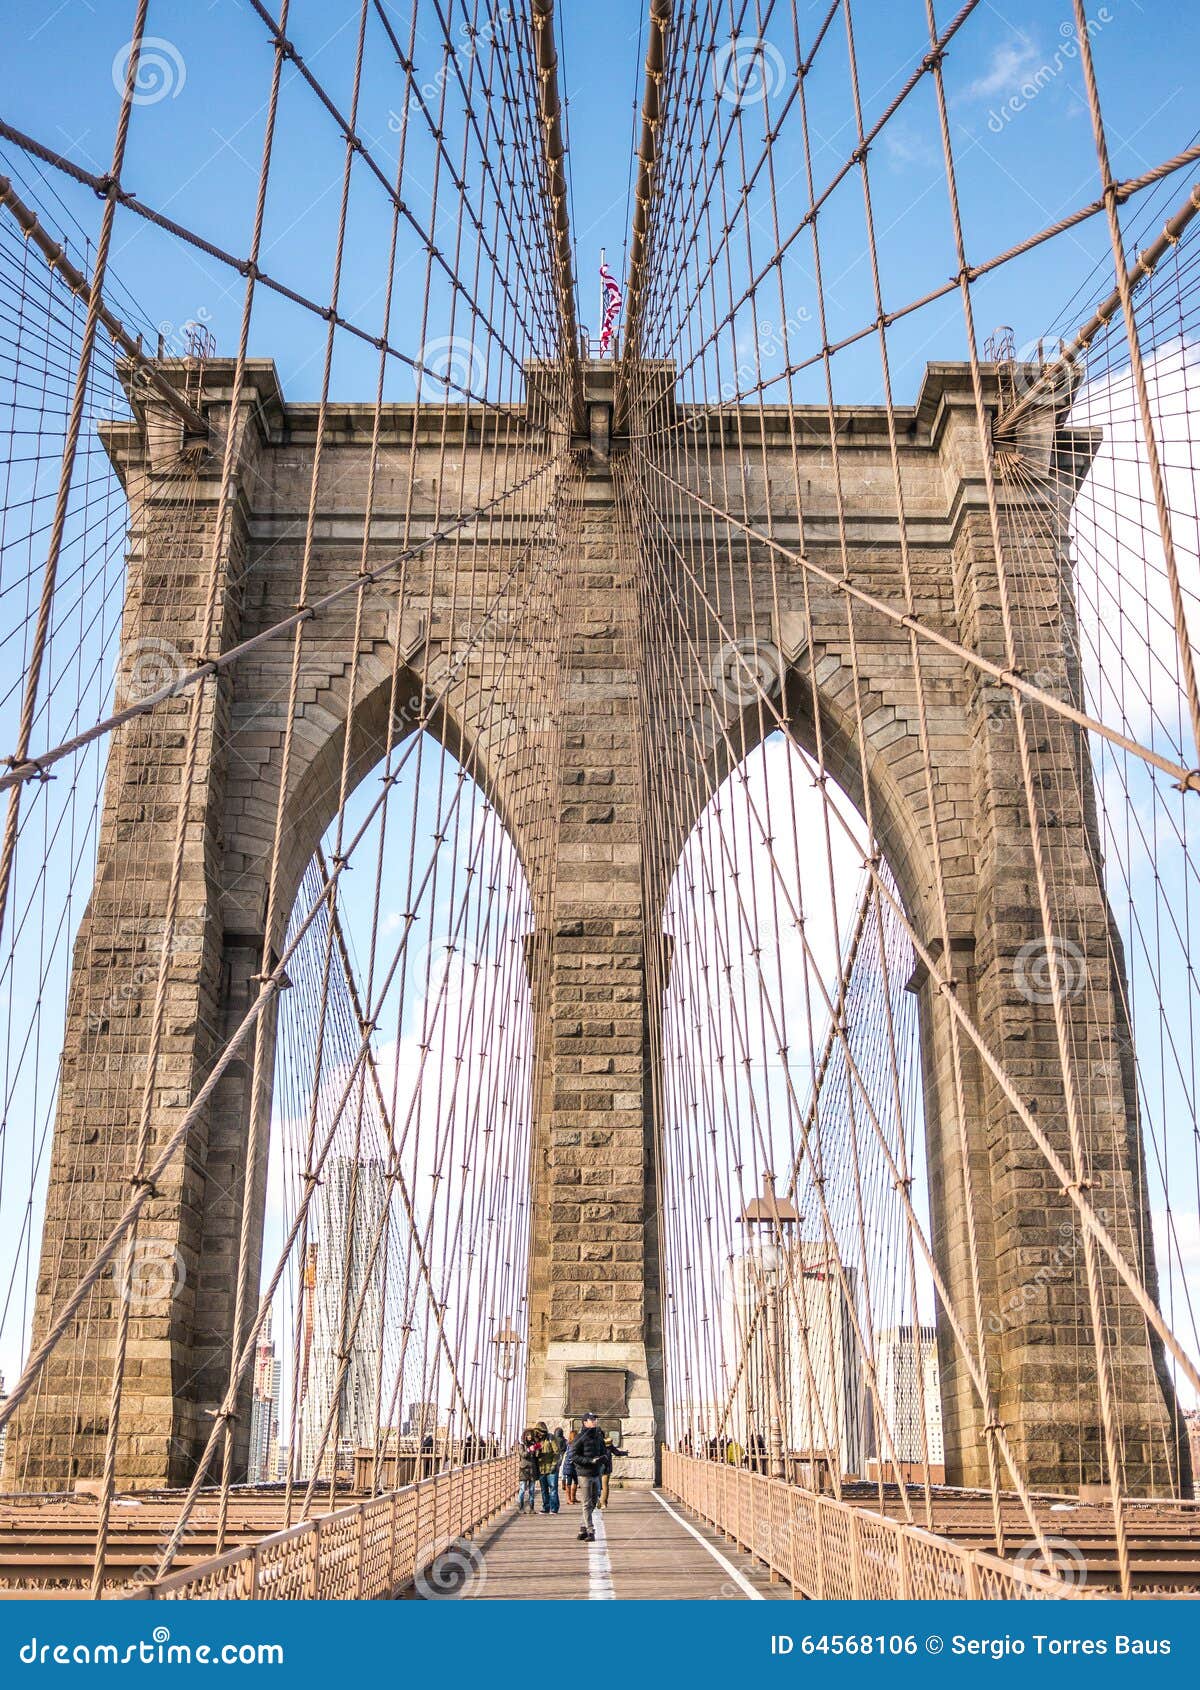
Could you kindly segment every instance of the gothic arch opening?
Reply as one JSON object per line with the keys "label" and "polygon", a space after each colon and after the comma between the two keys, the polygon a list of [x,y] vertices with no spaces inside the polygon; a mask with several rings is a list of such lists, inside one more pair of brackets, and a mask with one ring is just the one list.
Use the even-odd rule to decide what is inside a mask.
{"label": "gothic arch opening", "polygon": [[[834,823],[811,761],[788,734],[768,733],[724,779],[690,832],[668,890],[663,919],[669,965],[663,996],[660,1121],[668,1436],[810,1482],[821,1477],[945,1476],[932,1281],[911,1233],[897,1178],[905,1179],[913,1217],[928,1236],[928,1196],[912,946],[897,911],[863,870],[866,826],[840,788],[834,798],[849,831]],[[895,881],[885,869],[886,889],[898,900]]]}
{"label": "gothic arch opening", "polygon": [[[496,808],[442,738],[423,732],[404,744],[357,785],[305,866],[283,942],[294,949],[277,1022],[260,1293],[272,1304],[255,1375],[247,1465],[252,1483],[284,1478],[304,1487],[355,1474],[385,1488],[442,1463],[452,1449],[472,1453],[507,1440],[506,1419],[519,1400],[518,1346],[495,1340],[522,1322],[527,1274],[532,1027],[526,951],[533,911],[523,865]],[[341,875],[332,897],[329,873],[353,839],[357,873]]]}

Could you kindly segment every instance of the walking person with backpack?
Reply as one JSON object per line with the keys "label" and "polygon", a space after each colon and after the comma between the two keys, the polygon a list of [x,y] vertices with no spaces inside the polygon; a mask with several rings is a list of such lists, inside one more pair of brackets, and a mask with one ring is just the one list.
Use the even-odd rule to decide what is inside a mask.
{"label": "walking person with backpack", "polygon": [[592,1541],[595,1537],[593,1515],[599,1496],[603,1476],[609,1465],[607,1444],[595,1413],[583,1415],[581,1429],[569,1449],[570,1465],[578,1485],[578,1494],[581,1512],[579,1541]]}

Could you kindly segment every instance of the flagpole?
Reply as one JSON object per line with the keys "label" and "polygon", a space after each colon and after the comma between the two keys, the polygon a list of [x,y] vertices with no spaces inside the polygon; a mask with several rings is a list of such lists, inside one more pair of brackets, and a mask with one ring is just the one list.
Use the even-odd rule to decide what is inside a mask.
{"label": "flagpole", "polygon": [[606,259],[606,250],[603,246],[600,251],[600,286],[601,292],[600,315],[602,330],[606,311],[606,302],[605,287],[603,275]]}

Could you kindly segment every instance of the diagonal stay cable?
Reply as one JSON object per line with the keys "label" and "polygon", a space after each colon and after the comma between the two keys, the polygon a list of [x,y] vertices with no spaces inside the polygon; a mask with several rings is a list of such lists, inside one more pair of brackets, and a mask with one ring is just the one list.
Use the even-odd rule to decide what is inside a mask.
{"label": "diagonal stay cable", "polygon": [[[56,1316],[0,1411],[0,1429],[4,1428],[36,1382],[44,1364],[70,1324],[73,1317],[115,1253],[123,1237],[137,1219],[155,1187],[267,1007],[285,986],[287,965],[345,871],[354,852],[367,833],[411,750],[420,744],[421,731],[436,715],[456,681],[458,669],[452,669],[440,688],[428,698],[409,738],[409,750],[401,759],[318,892],[311,908],[299,923],[272,969],[262,978],[257,995],[216,1060],[206,1078],[132,1198],[93,1257],[92,1262]],[[511,585],[523,563],[519,558],[500,585],[497,597]],[[465,649],[464,656],[483,639],[489,622],[485,619]]]}
{"label": "diagonal stay cable", "polygon": [[0,777],[0,792],[34,778],[42,779],[50,767],[99,738],[157,707],[168,699],[184,693],[271,640],[320,615],[345,598],[378,584],[392,572],[491,512],[556,467],[558,459],[551,459],[490,501],[461,514],[377,567],[357,573],[355,577],[217,656],[203,662],[174,681],[34,758],[9,758],[9,772]]}
{"label": "diagonal stay cable", "polygon": [[647,460],[648,469],[714,516],[819,578],[828,586],[900,626],[1053,713],[1131,753],[1171,777],[1182,791],[1200,791],[1200,770],[1190,770],[1093,717],[1028,680],[1015,670],[991,661],[889,601],[880,598],[820,565],[801,551],[780,542],[683,483],[656,464]]}

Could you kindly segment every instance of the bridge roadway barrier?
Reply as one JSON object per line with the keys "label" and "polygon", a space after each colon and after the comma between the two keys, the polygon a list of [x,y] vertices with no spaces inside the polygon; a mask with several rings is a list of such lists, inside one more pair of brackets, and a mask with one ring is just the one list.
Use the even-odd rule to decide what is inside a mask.
{"label": "bridge roadway barrier", "polygon": [[964,1599],[1082,1599],[1108,1594],[1064,1578],[1053,1578],[1030,1567],[951,1540],[853,1504],[817,1494],[749,1470],[663,1450],[663,1489],[789,1583],[795,1595],[825,1600]]}
{"label": "bridge roadway barrier", "polygon": [[205,1599],[266,1600],[367,1600],[392,1597],[408,1588],[424,1568],[510,1503],[518,1487],[517,1455],[508,1455],[443,1472],[382,1496],[369,1499],[272,1534],[252,1546],[236,1549],[129,1592],[129,1597],[156,1600]]}
{"label": "bridge roadway barrier", "polygon": [[[216,1496],[200,1496],[174,1571],[159,1581],[152,1574],[177,1516],[180,1492],[119,1498],[105,1566],[105,1596],[155,1600],[389,1599],[409,1594],[580,1600],[592,1594],[598,1557],[615,1597],[693,1598],[716,1581],[717,1594],[752,1585],[749,1595],[837,1599],[1071,1599],[1113,1595],[1119,1581],[1109,1505],[1051,1494],[1034,1498],[1040,1527],[1058,1576],[1043,1572],[1027,1516],[1013,1495],[998,1499],[1004,1555],[995,1553],[996,1506],[987,1494],[943,1487],[910,1489],[908,1511],[897,1485],[843,1484],[841,1500],[749,1470],[664,1451],[662,1491],[693,1514],[696,1528],[658,1506],[641,1487],[615,1493],[601,1551],[576,1556],[574,1511],[564,1507],[562,1522],[518,1522],[514,1511],[518,1459],[511,1455],[441,1472],[380,1495],[326,1500],[316,1516],[283,1528],[281,1493],[235,1492],[227,1522],[229,1549],[216,1555]],[[57,1496],[0,1499],[0,1598],[78,1599],[90,1589],[96,1510],[87,1498]],[[1200,1506],[1129,1498],[1126,1522],[1135,1596],[1200,1596]],[[720,1555],[723,1539],[739,1551],[740,1581]]]}

